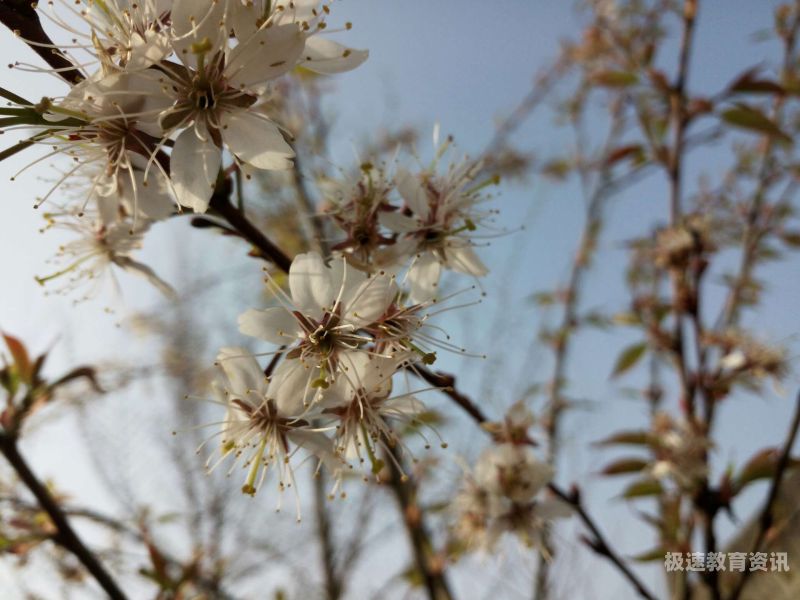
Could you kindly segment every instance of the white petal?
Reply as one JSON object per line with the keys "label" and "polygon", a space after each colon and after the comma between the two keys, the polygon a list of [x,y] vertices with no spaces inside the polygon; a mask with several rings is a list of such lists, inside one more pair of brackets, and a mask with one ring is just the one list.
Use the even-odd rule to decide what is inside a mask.
{"label": "white petal", "polygon": [[256,360],[249,351],[241,347],[224,347],[218,352],[217,360],[230,383],[230,391],[245,396],[247,391],[254,391],[263,392],[266,388],[266,381],[263,371]]}
{"label": "white petal", "polygon": [[369,52],[365,50],[357,50],[348,48],[334,41],[319,35],[313,35],[307,39],[303,53],[304,62],[300,63],[304,67],[319,74],[334,74],[349,71],[359,66],[368,58]]}
{"label": "white petal", "polygon": [[232,50],[227,58],[224,74],[234,88],[252,88],[276,78],[294,68],[305,46],[306,35],[302,33],[296,23],[263,28],[242,41]]}
{"label": "white petal", "polygon": [[297,417],[306,413],[308,405],[312,402],[318,389],[310,387],[310,379],[316,372],[299,360],[283,360],[276,368],[270,380],[266,395],[275,401],[279,415],[286,417]]}
{"label": "white petal", "polygon": [[418,178],[405,169],[398,169],[395,179],[395,183],[398,191],[414,214],[415,216],[424,221],[428,219],[430,212],[430,208],[427,193]]}
{"label": "white petal", "polygon": [[171,300],[177,300],[177,295],[173,288],[158,276],[149,266],[124,256],[118,256],[114,258],[114,264],[118,265],[128,272],[142,276],[152,285],[157,289],[167,298]]}
{"label": "white petal", "polygon": [[406,233],[418,231],[421,227],[421,222],[398,211],[381,211],[378,216],[379,222],[382,226],[394,232],[401,233]]}
{"label": "white petal", "polygon": [[244,162],[261,169],[272,170],[282,170],[291,168],[292,164],[290,160],[295,154],[291,147],[286,142],[277,126],[267,118],[245,110],[240,110],[233,112],[226,112],[221,116],[222,136],[225,143],[233,154]]}
{"label": "white petal", "polygon": [[446,266],[454,271],[475,276],[483,276],[488,273],[488,269],[477,255],[469,243],[462,243],[464,244],[450,245],[445,250]]}
{"label": "white petal", "polygon": [[402,397],[389,399],[384,404],[381,412],[390,416],[395,416],[414,417],[426,412],[426,406],[414,396],[404,396]]}
{"label": "white petal", "polygon": [[415,302],[424,302],[433,299],[436,294],[437,288],[441,274],[441,264],[433,252],[423,252],[414,262],[408,272],[406,278],[411,287],[410,298]]}
{"label": "white petal", "polygon": [[225,10],[226,2],[215,0],[174,0],[170,12],[170,18],[172,25],[172,44],[179,59],[189,65],[195,65],[197,56],[191,51],[191,45],[208,39],[213,46],[207,55],[212,56],[224,44],[227,33],[225,23]]}
{"label": "white petal", "polygon": [[190,207],[196,212],[201,213],[206,211],[215,186],[221,162],[221,151],[214,144],[207,132],[204,140],[199,138],[195,132],[194,128],[190,127],[182,132],[175,142],[171,156],[171,177],[178,201],[183,206]]}
{"label": "white petal", "polygon": [[391,277],[384,275],[376,275],[365,281],[358,287],[352,297],[344,306],[344,320],[358,327],[363,327],[376,321],[386,310],[397,294],[397,286]]}
{"label": "white petal", "polygon": [[331,307],[338,291],[332,284],[330,271],[319,254],[311,252],[296,256],[291,265],[289,275],[289,285],[293,301],[303,311],[309,312],[310,316],[320,316],[321,310]]}
{"label": "white petal", "polygon": [[288,344],[297,337],[298,325],[294,317],[284,307],[273,307],[262,310],[250,309],[240,315],[238,321],[239,329],[241,333],[279,345]]}
{"label": "white petal", "polygon": [[343,461],[335,454],[333,444],[331,440],[321,432],[317,432],[299,429],[295,429],[288,433],[288,437],[294,444],[307,450],[321,460],[326,468],[332,473],[344,466]]}
{"label": "white petal", "polygon": [[144,173],[140,171],[134,171],[133,176],[123,174],[120,178],[120,188],[118,193],[131,213],[135,212],[144,217],[156,221],[168,218],[175,211],[175,205],[169,194],[164,176],[160,172],[153,170],[148,176],[147,182],[144,181]]}

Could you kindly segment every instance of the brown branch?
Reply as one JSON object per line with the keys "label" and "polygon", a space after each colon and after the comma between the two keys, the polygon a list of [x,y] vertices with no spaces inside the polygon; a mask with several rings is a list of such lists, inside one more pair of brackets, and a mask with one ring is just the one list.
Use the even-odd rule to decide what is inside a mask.
{"label": "brown branch", "polygon": [[292,260],[247,219],[245,215],[230,202],[227,190],[221,192],[215,192],[210,201],[210,207],[226,220],[240,235],[258,249],[262,258],[273,263],[284,272],[288,273]]}
{"label": "brown branch", "polygon": [[341,597],[343,590],[343,582],[340,576],[336,565],[335,548],[331,527],[330,517],[326,503],[325,482],[322,472],[315,474],[313,483],[314,489],[314,507],[316,522],[316,530],[320,548],[324,578],[325,600],[337,600]]}
{"label": "brown branch", "polygon": [[[610,561],[634,587],[641,597],[651,600],[655,598],[615,551],[611,547],[594,521],[582,505],[577,488],[570,493],[564,491],[554,483],[550,483],[547,488],[559,498],[573,507],[575,511],[592,534],[593,538],[586,540],[591,549]],[[480,426],[488,420],[473,401],[455,388],[455,379],[452,375],[437,374],[424,369],[416,374],[435,386],[440,377],[446,378],[446,387],[442,390]],[[396,483],[396,473],[393,469],[393,485],[403,487],[402,483]],[[413,533],[409,530],[413,542]],[[398,500],[405,500],[398,496]]]}
{"label": "brown branch", "polygon": [[438,566],[432,561],[433,555],[433,546],[430,535],[425,525],[423,511],[416,501],[417,491],[416,483],[412,478],[403,476],[398,465],[402,464],[402,457],[396,449],[389,449],[392,455],[387,461],[391,474],[389,484],[399,506],[404,525],[408,534],[416,567],[422,577],[429,600],[452,600],[453,596],[444,573],[443,564]]}
{"label": "brown branch", "polygon": [[[759,227],[764,202],[771,183],[770,178],[773,155],[776,145],[776,139],[770,136],[765,139],[757,177],[757,182],[750,204],[747,208],[745,227],[742,243],[743,249],[737,274],[725,302],[717,323],[720,329],[735,325],[738,319],[744,291],[750,279],[755,264],[755,260],[764,232]],[[783,82],[793,75],[794,67],[794,54],[800,22],[800,11],[796,10],[794,19],[783,41],[783,63],[781,69],[781,81]],[[780,126],[782,111],[787,95],[779,94],[775,97],[769,118]]]}
{"label": "brown branch", "polygon": [[0,433],[0,450],[26,486],[34,496],[42,508],[48,515],[56,528],[57,532],[53,540],[76,557],[83,565],[112,600],[126,600],[127,596],[122,591],[108,572],[93,553],[89,550],[78,536],[70,524],[66,515],[58,503],[44,485],[39,480],[33,472],[19,451],[16,438],[6,433]]}
{"label": "brown branch", "polygon": [[482,411],[470,398],[458,391],[455,387],[455,378],[453,375],[441,372],[435,372],[420,365],[409,365],[408,370],[433,386],[440,388],[440,391],[448,396],[479,424],[489,421]]}
{"label": "brown branch", "polygon": [[0,5],[0,21],[21,39],[49,65],[53,68],[54,72],[71,84],[76,84],[84,80],[84,76],[75,66],[55,45],[43,29],[37,13],[31,0],[1,0]]}
{"label": "brown branch", "polygon": [[551,492],[564,502],[570,505],[579,516],[591,533],[591,538],[584,538],[584,542],[595,552],[612,562],[616,567],[636,590],[641,597],[651,600],[655,600],[655,596],[650,592],[608,543],[597,525],[582,505],[579,492],[575,487],[569,494],[552,483],[547,486]]}
{"label": "brown branch", "polygon": [[[798,394],[794,416],[777,464],[775,472],[772,478],[768,495],[760,514],[756,536],[750,554],[758,552],[774,522],[774,507],[786,472],[790,463],[790,457],[800,426],[800,394]],[[737,584],[728,600],[738,600],[752,571],[745,571],[739,579]]]}

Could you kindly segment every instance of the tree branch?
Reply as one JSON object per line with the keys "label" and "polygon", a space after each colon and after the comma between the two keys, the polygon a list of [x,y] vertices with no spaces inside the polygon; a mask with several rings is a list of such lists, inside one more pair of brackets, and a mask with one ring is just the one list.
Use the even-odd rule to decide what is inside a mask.
{"label": "tree branch", "polygon": [[402,518],[411,543],[413,555],[416,567],[423,579],[429,600],[452,600],[453,597],[444,574],[443,568],[434,566],[431,561],[433,550],[431,539],[424,522],[422,508],[416,503],[417,488],[415,482],[410,478],[403,477],[398,466],[402,458],[395,449],[387,450],[393,454],[387,461],[391,474],[389,484],[400,508]]}
{"label": "tree branch", "polygon": [[126,596],[108,572],[92,552],[85,545],[72,528],[63,510],[44,485],[40,482],[18,450],[16,438],[5,433],[0,433],[0,450],[16,472],[25,485],[36,498],[43,510],[47,513],[57,530],[54,541],[73,554],[83,565],[112,600],[127,600]]}
{"label": "tree branch", "polygon": [[48,64],[53,68],[54,72],[66,81],[72,84],[76,84],[84,80],[84,76],[75,66],[55,45],[43,29],[40,20],[33,3],[29,0],[3,0],[0,4],[0,21],[24,42]]}
{"label": "tree branch", "polygon": [[[800,426],[800,394],[798,394],[793,420],[776,467],[775,473],[772,478],[768,495],[759,517],[759,522],[756,537],[752,546],[751,553],[757,552],[765,540],[774,520],[774,509],[778,494],[790,461],[791,450],[794,445]],[[744,571],[728,600],[738,600],[752,571]]]}
{"label": "tree branch", "polygon": [[586,544],[595,552],[611,561],[635,589],[641,597],[651,600],[655,600],[655,596],[651,594],[643,584],[608,543],[596,524],[583,507],[578,490],[574,489],[569,493],[563,491],[552,482],[548,487],[551,492],[574,509],[591,533],[591,538],[583,538]]}

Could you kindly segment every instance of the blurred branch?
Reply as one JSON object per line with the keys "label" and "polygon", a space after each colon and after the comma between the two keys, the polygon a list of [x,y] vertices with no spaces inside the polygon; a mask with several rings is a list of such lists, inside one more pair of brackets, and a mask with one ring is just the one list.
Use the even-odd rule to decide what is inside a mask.
{"label": "blurred branch", "polygon": [[78,559],[112,600],[126,600],[127,596],[122,591],[108,572],[93,553],[86,546],[78,536],[70,524],[65,513],[43,483],[40,482],[18,450],[16,438],[5,433],[0,433],[0,450],[16,472],[22,481],[39,503],[43,510],[47,513],[57,530],[54,541],[71,553]]}
{"label": "blurred branch", "polygon": [[325,600],[337,600],[341,597],[343,589],[343,582],[339,575],[336,563],[334,540],[332,534],[330,517],[326,504],[325,480],[321,472],[313,476],[314,498],[314,507],[316,519],[316,529],[320,547],[324,577]]}
{"label": "blurred branch", "polygon": [[655,596],[651,594],[643,584],[608,543],[596,524],[583,507],[577,487],[568,494],[551,482],[547,488],[557,497],[572,507],[592,534],[591,538],[583,537],[584,541],[593,551],[609,560],[622,574],[637,591],[643,599],[655,600]]}
{"label": "blurred branch", "polygon": [[391,472],[389,484],[401,510],[401,515],[412,546],[412,552],[416,567],[424,582],[429,600],[452,600],[453,597],[443,570],[443,563],[438,566],[432,563],[433,547],[430,535],[425,525],[423,510],[416,501],[417,491],[416,483],[409,477],[404,477],[400,470],[402,456],[394,449],[390,449],[391,455],[387,462]]}
{"label": "blurred branch", "polygon": [[[546,424],[547,446],[546,463],[555,468],[560,450],[560,427],[563,413],[567,406],[562,394],[567,374],[567,365],[575,331],[579,324],[579,311],[585,277],[590,268],[591,258],[601,231],[604,207],[611,191],[614,161],[604,160],[614,149],[624,132],[625,118],[625,97],[618,97],[613,104],[611,125],[600,154],[601,158],[597,181],[589,196],[584,226],[572,262],[566,288],[563,293],[563,310],[553,347],[554,357],[552,371],[547,390]],[[548,597],[547,588],[550,568],[548,561],[540,560],[534,584],[534,599],[543,600]],[[548,556],[554,554],[547,526],[543,532],[542,546]],[[589,178],[591,167],[580,166],[581,178],[585,180]]]}
{"label": "blurred branch", "polygon": [[[752,200],[747,208],[745,228],[742,241],[743,249],[737,273],[718,320],[718,328],[726,328],[737,324],[744,291],[751,278],[756,258],[764,232],[759,226],[765,199],[771,183],[771,168],[776,142],[775,137],[767,136],[763,143],[763,150],[758,171],[756,188],[752,195]],[[800,28],[800,10],[796,10],[791,24],[783,40],[783,63],[781,69],[781,80],[786,81],[794,76],[794,56],[798,32]],[[771,121],[780,125],[782,112],[787,96],[779,93],[774,99],[770,116]]]}
{"label": "blurred branch", "polygon": [[250,222],[244,214],[231,203],[227,191],[221,193],[215,192],[210,201],[210,206],[218,213],[245,239],[259,250],[262,258],[271,262],[284,272],[288,273],[292,260],[270,240],[255,226]]}
{"label": "blurred branch", "polygon": [[[765,540],[774,521],[774,510],[776,502],[784,476],[790,463],[790,454],[800,428],[800,394],[798,394],[793,419],[773,476],[771,482],[768,495],[760,514],[757,532],[751,550],[750,556],[759,550]],[[738,600],[753,570],[748,570],[743,572],[728,600]]]}

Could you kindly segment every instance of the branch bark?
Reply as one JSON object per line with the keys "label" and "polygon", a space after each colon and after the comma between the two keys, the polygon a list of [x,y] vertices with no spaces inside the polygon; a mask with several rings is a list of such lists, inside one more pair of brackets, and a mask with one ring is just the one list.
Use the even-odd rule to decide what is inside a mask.
{"label": "branch bark", "polygon": [[19,451],[16,438],[5,433],[0,433],[0,450],[25,485],[34,496],[44,511],[47,513],[57,530],[54,541],[71,553],[78,559],[112,600],[128,600],[126,596],[109,573],[93,553],[82,541],[71,526],[66,515],[58,503],[33,472]]}
{"label": "branch bark", "polygon": [[52,67],[54,72],[69,83],[76,84],[83,80],[84,76],[66,56],[59,50],[43,29],[34,4],[29,0],[3,0],[0,4],[0,21],[24,42],[48,64]]}

